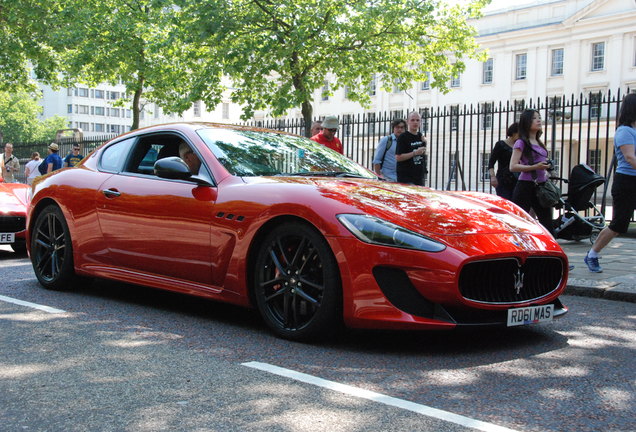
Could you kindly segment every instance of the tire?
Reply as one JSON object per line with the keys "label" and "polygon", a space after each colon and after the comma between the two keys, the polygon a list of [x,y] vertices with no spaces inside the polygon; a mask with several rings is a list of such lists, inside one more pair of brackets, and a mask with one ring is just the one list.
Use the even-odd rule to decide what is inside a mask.
{"label": "tire", "polygon": [[31,259],[35,274],[40,284],[45,288],[55,290],[65,290],[72,289],[76,278],[74,270],[72,246],[70,232],[62,211],[56,205],[49,205],[39,214],[34,224],[31,239]]}
{"label": "tire", "polygon": [[311,227],[300,223],[287,223],[274,228],[264,239],[260,245],[255,259],[253,291],[258,309],[266,324],[279,336],[290,340],[307,341],[329,338],[342,324],[342,291],[339,270],[333,254],[325,239]]}

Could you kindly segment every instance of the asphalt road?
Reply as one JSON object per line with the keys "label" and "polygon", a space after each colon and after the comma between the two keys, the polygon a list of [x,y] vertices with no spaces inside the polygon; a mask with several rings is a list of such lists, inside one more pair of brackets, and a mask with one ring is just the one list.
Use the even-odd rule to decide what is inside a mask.
{"label": "asphalt road", "polygon": [[[562,300],[571,308],[567,317],[546,325],[500,330],[441,333],[346,331],[336,340],[318,345],[294,343],[275,338],[266,331],[256,312],[213,302],[117,283],[96,281],[75,292],[51,292],[39,287],[28,260],[0,247],[0,347],[0,431],[465,431],[469,430],[564,431],[636,431],[636,304],[567,295]],[[38,309],[36,305],[60,309],[57,313]],[[271,367],[279,367],[284,377],[271,372]],[[15,304],[13,298],[33,304]]]}

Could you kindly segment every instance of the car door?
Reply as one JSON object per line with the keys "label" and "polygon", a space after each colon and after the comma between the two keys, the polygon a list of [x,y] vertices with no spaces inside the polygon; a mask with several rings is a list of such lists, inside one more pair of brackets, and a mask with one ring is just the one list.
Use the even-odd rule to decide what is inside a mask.
{"label": "car door", "polygon": [[203,284],[211,284],[210,222],[212,218],[215,193],[201,193],[201,188],[214,188],[210,186],[201,186],[189,181],[163,179],[147,173],[148,157],[157,157],[157,145],[151,145],[137,163],[133,164],[138,170],[128,168],[106,180],[98,190],[97,207],[100,226],[112,263],[119,268],[171,277]]}

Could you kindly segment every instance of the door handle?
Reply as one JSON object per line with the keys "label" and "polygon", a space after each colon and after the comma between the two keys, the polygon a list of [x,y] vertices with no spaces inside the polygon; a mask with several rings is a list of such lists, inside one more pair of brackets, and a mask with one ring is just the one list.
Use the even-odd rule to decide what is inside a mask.
{"label": "door handle", "polygon": [[121,193],[115,190],[109,189],[107,189],[102,191],[104,195],[108,198],[118,197],[122,194]]}

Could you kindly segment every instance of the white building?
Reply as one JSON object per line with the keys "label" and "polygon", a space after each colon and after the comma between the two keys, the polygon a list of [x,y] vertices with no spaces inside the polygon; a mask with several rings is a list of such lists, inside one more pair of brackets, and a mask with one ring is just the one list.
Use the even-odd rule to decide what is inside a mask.
{"label": "white building", "polygon": [[[42,96],[40,103],[43,107],[42,119],[58,115],[68,118],[68,128],[81,129],[85,137],[114,133],[119,134],[130,131],[132,122],[132,110],[127,107],[117,107],[114,103],[121,98],[128,100],[132,99],[131,95],[126,95],[125,85],[115,85],[101,84],[95,87],[91,87],[81,84],[74,87],[55,90],[48,86],[40,85]],[[231,90],[228,90],[219,105],[213,109],[209,109],[200,101],[193,104],[191,108],[180,115],[172,114],[165,114],[157,104],[151,103],[144,103],[140,115],[140,127],[178,121],[208,121],[222,123],[239,123],[242,112],[241,107],[231,103],[229,98]]]}
{"label": "white building", "polygon": [[[550,96],[558,96],[621,89],[636,89],[636,2],[632,0],[568,0],[496,1],[487,8],[484,16],[472,23],[478,31],[477,42],[490,53],[486,64],[468,59],[465,72],[450,83],[451,91],[445,94],[429,87],[427,83],[417,83],[410,90],[388,93],[377,88],[370,107],[364,108],[344,97],[344,89],[338,89],[332,97],[324,98],[321,91],[317,91],[313,103],[315,117],[417,109],[424,107],[450,107],[456,105],[494,103]],[[289,118],[301,118],[300,108],[289,112]]]}

